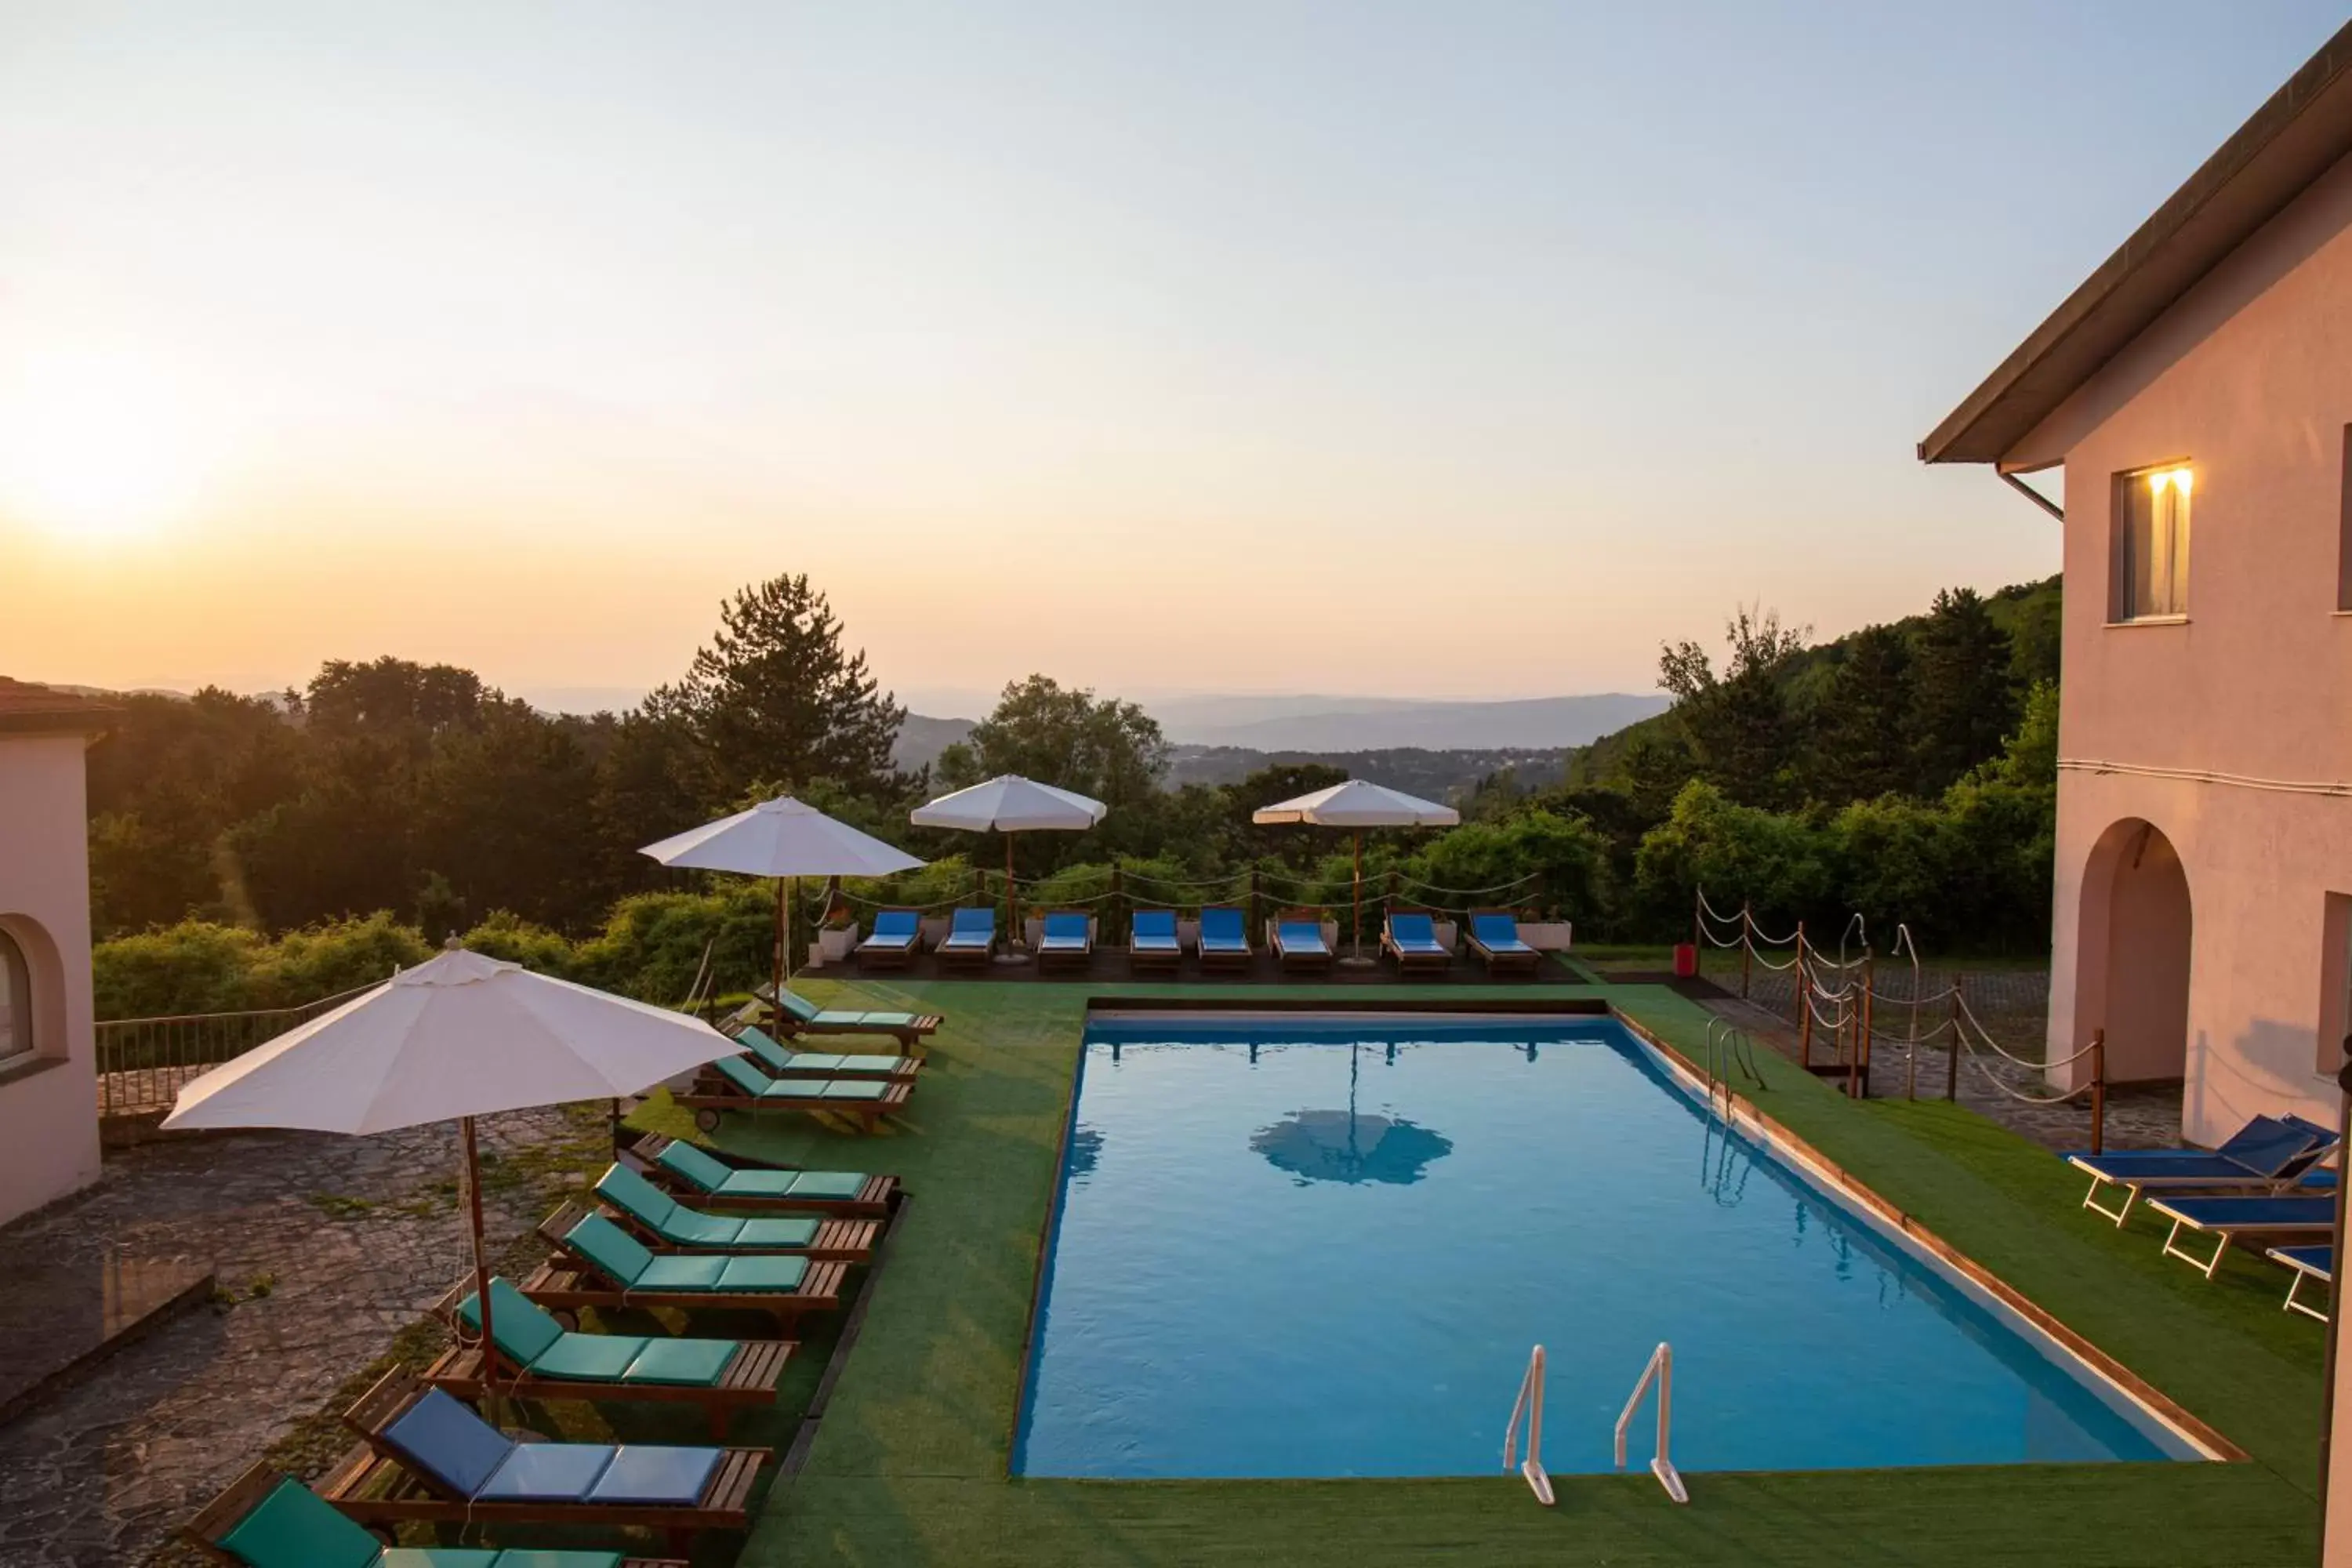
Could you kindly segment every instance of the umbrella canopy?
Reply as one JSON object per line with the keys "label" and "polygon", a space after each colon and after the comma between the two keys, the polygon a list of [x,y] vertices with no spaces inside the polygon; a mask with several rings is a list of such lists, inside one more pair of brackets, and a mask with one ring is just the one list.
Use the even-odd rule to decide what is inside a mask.
{"label": "umbrella canopy", "polygon": [[909,822],[921,826],[975,831],[1015,832],[1039,830],[1083,831],[1097,824],[1108,810],[1099,800],[1008,773],[934,800],[910,813]]}
{"label": "umbrella canopy", "polygon": [[772,976],[779,999],[789,971],[790,937],[785,901],[785,879],[807,876],[879,876],[920,868],[924,862],[790,796],[782,796],[641,848],[638,852],[672,868],[721,870],[777,879],[775,941]]}
{"label": "umbrella canopy", "polygon": [[786,795],[643,847],[639,852],[669,867],[730,871],[772,878],[852,876],[881,876],[920,868],[925,862]]}
{"label": "umbrella canopy", "polygon": [[1457,810],[1362,780],[1352,780],[1255,810],[1252,822],[1266,826],[1305,824],[1351,829],[1354,833],[1353,921],[1354,957],[1347,962],[1361,965],[1361,868],[1362,831],[1368,828],[1456,826],[1460,820]]}
{"label": "umbrella canopy", "polygon": [[696,1018],[541,974],[470,952],[455,949],[394,976],[390,982],[198,1078],[182,1089],[165,1129],[278,1127],[363,1134],[537,1106],[623,1097],[740,1049],[709,1025]]}
{"label": "umbrella canopy", "polygon": [[[1082,831],[1096,826],[1107,813],[1107,805],[1090,797],[1007,773],[934,800],[910,813],[909,819],[914,825],[979,832],[994,831],[1005,834],[1045,830]],[[1012,838],[1006,837],[1005,896],[1008,941],[1015,949],[1021,944],[1015,906]]]}
{"label": "umbrella canopy", "polygon": [[1457,810],[1366,781],[1352,780],[1255,810],[1252,820],[1258,825],[1304,824],[1354,829],[1401,826],[1440,826],[1459,825]]}
{"label": "umbrella canopy", "polygon": [[[584,1100],[616,1099],[739,1050],[735,1044],[698,1019],[530,972],[519,965],[453,948],[340,1007],[195,1079],[182,1089],[166,1129],[279,1127],[367,1134],[454,1119],[460,1124],[482,1341],[492,1343],[491,1311],[474,1128],[477,1115]],[[485,1387],[491,1384],[491,1362],[484,1357]]]}

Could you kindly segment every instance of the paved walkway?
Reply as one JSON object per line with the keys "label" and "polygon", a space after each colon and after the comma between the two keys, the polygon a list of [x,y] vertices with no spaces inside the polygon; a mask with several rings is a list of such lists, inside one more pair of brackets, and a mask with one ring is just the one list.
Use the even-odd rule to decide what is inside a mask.
{"label": "paved walkway", "polygon": [[[439,1126],[365,1138],[272,1131],[157,1142],[111,1153],[95,1187],[0,1232],[0,1256],[63,1262],[118,1254],[209,1263],[229,1304],[196,1309],[102,1363],[86,1378],[0,1427],[0,1564],[9,1568],[117,1568],[144,1560],[216,1491],[390,1345],[461,1272],[469,1256],[455,1192],[458,1156],[455,1129]],[[495,1247],[520,1237],[541,1217],[554,1154],[602,1131],[551,1109],[484,1121],[486,1219]]]}

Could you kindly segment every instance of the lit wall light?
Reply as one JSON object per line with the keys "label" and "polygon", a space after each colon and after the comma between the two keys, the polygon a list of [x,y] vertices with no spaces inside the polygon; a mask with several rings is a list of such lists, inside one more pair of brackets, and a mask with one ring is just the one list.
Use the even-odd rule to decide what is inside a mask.
{"label": "lit wall light", "polygon": [[2152,494],[2160,495],[2168,485],[2179,491],[2184,498],[2190,494],[2192,488],[2191,469],[2185,466],[2150,471],[2147,476]]}

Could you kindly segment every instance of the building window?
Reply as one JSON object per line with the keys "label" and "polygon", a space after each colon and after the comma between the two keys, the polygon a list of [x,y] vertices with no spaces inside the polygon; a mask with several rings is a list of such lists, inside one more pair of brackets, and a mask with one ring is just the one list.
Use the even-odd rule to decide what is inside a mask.
{"label": "building window", "polygon": [[2177,463],[2116,476],[2113,513],[2115,530],[2112,620],[2122,621],[2185,616],[2189,564],[2192,471],[2187,465]]}
{"label": "building window", "polygon": [[19,944],[4,930],[0,930],[0,1063],[29,1053],[34,1049],[33,1010],[29,966]]}

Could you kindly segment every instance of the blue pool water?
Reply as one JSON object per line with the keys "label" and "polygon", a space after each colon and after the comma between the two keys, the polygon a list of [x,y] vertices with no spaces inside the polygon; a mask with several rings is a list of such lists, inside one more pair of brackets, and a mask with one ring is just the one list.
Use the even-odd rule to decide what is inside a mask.
{"label": "blue pool water", "polygon": [[[1073,1477],[1306,1477],[1490,1474],[1531,1344],[1549,1348],[1545,1461],[1556,1472],[1609,1470],[1614,1418],[1657,1342],[1675,1345],[1675,1459],[1688,1471],[2193,1458],[2186,1444],[2080,1369],[2049,1359],[1994,1313],[1767,1153],[1722,1130],[1622,1026],[1606,1020],[1269,1019],[1197,1025],[1143,1017],[1097,1019],[1088,1030],[1013,1466],[1018,1473]],[[1635,1468],[1647,1460],[1654,1418],[1646,1405],[1633,1428]]]}

